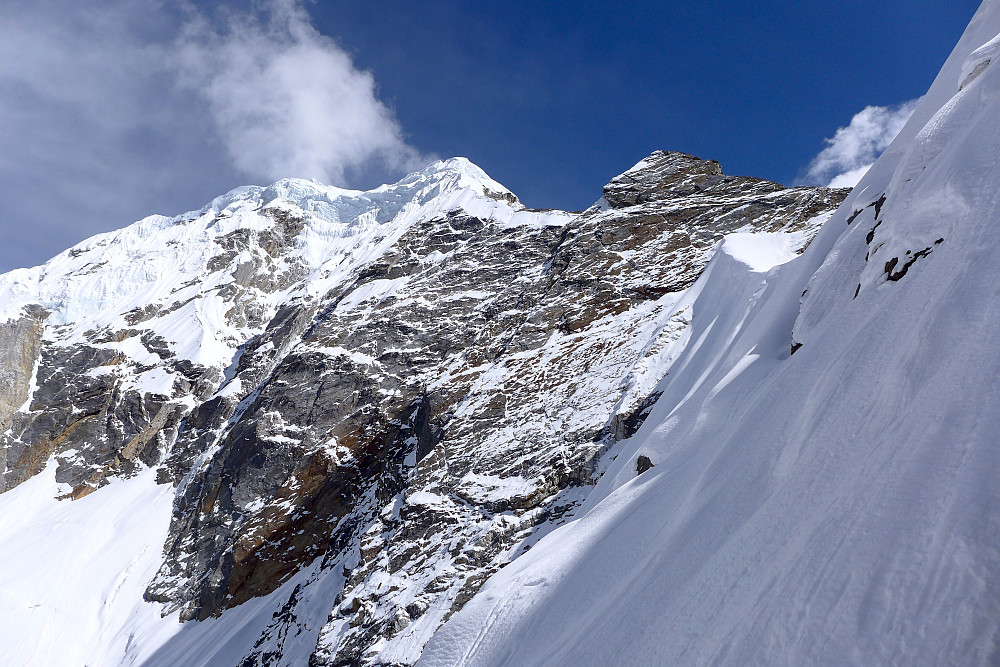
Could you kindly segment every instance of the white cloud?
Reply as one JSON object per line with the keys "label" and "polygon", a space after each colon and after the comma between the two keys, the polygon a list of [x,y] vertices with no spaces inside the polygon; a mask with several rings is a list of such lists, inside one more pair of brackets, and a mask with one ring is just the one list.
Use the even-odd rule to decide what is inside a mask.
{"label": "white cloud", "polygon": [[355,67],[350,56],[311,25],[309,15],[296,0],[272,0],[264,13],[232,15],[220,30],[200,16],[186,26],[178,44],[178,61],[185,83],[206,98],[216,126],[237,169],[252,177],[272,180],[286,176],[303,176],[337,184],[343,183],[347,173],[374,161],[393,171],[417,169],[428,161],[407,143],[393,113],[377,98],[374,76]]}
{"label": "white cloud", "polygon": [[114,229],[153,212],[173,214],[199,206],[234,186],[289,176],[315,177],[337,185],[368,186],[397,177],[422,161],[418,151],[409,146],[393,113],[377,97],[373,75],[357,69],[344,51],[314,29],[300,2],[288,0],[235,4],[220,22],[183,0],[7,0],[0,26],[0,212],[0,271],[36,264],[94,233]]}
{"label": "white cloud", "polygon": [[826,184],[830,187],[852,187],[857,184],[874,162],[900,131],[919,103],[918,98],[893,107],[870,106],[855,115],[848,126],[839,128],[833,137],[826,139],[827,146],[810,162],[804,182]]}
{"label": "white cloud", "polygon": [[853,188],[867,172],[874,163],[870,162],[845,172],[839,174],[833,177],[826,186],[833,188]]}

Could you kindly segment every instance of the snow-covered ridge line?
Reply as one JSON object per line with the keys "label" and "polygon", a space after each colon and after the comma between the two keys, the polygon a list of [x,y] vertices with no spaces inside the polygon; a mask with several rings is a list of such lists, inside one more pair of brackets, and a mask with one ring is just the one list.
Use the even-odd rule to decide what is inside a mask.
{"label": "snow-covered ridge line", "polygon": [[[313,224],[323,222],[331,225],[356,223],[365,213],[376,212],[375,222],[388,223],[407,204],[423,205],[437,196],[456,190],[470,189],[479,194],[513,195],[464,157],[435,162],[423,170],[409,175],[394,184],[381,185],[370,191],[350,190],[322,184],[314,180],[288,178],[279,180],[269,186],[240,186],[216,198],[202,208],[170,217],[154,214],[118,230],[99,234],[84,240],[41,265],[32,268],[16,269],[0,277],[0,293],[8,298],[0,300],[0,321],[16,316],[20,307],[16,297],[26,295],[26,289],[67,273],[82,274],[87,267],[95,271],[101,261],[107,261],[101,250],[117,247],[129,254],[129,259],[143,258],[147,254],[166,251],[166,246],[180,242],[212,239],[245,226],[252,227],[256,221],[249,214],[287,201],[311,216]],[[184,235],[162,235],[163,230],[179,225],[195,228]]]}
{"label": "snow-covered ridge line", "polygon": [[[417,220],[461,209],[503,225],[563,224],[570,216],[556,212],[542,214],[525,211],[511,192],[463,157],[437,162],[396,182],[367,191],[346,190],[302,179],[282,179],[267,187],[246,186],[235,189],[198,210],[172,217],[152,215],[116,232],[99,234],[74,246],[39,267],[15,270],[0,277],[0,322],[20,317],[24,306],[38,304],[49,311],[46,326],[60,328],[46,337],[65,344],[81,340],[87,332],[136,328],[153,331],[167,340],[176,355],[208,366],[227,363],[234,349],[253,332],[226,319],[234,301],[224,293],[230,283],[248,283],[258,307],[271,312],[279,302],[322,295],[364,264],[372,261]],[[277,237],[267,243],[287,245],[275,252],[257,247],[239,236]],[[265,275],[287,274],[279,284],[262,285]]]}

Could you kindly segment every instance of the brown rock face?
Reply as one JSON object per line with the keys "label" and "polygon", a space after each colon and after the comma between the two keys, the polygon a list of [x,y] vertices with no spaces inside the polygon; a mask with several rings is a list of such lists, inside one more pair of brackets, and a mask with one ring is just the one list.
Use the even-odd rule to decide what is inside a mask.
{"label": "brown rock face", "polygon": [[[457,210],[415,224],[378,258],[292,329],[273,324],[290,345],[271,335],[251,344],[240,365],[257,369],[253,349],[288,348],[246,406],[181,435],[189,443],[222,427],[218,461],[184,491],[203,512],[180,512],[171,563],[192,552],[188,571],[170,569],[150,589],[151,597],[184,602],[192,616],[203,618],[273,590],[308,565],[313,573],[265,636],[282,637],[308,604],[308,591],[334,572],[347,576],[313,656],[314,664],[363,664],[371,646],[401,634],[413,624],[439,624],[463,605],[489,575],[505,563],[520,540],[559,521],[594,480],[598,457],[613,440],[635,432],[655,398],[654,360],[682,335],[690,313],[673,307],[679,294],[696,280],[722,236],[733,231],[813,231],[846,193],[813,188],[785,188],[773,182],[724,175],[717,163],[675,153],[656,153],[604,189],[611,208],[595,208],[542,227],[507,226]],[[166,584],[178,579],[198,582],[199,597],[177,599]],[[263,509],[245,511],[256,499],[268,499]],[[250,663],[267,663],[263,648]],[[220,555],[219,537],[232,546]]]}
{"label": "brown rock face", "polygon": [[657,151],[628,171],[616,177],[604,187],[604,197],[612,208],[621,208],[686,196],[699,192],[722,180],[723,175],[721,166],[717,161],[705,160],[679,152]]}
{"label": "brown rock face", "polygon": [[20,318],[0,325],[0,431],[6,430],[10,425],[15,412],[30,398],[30,387],[35,365],[40,355],[44,320],[47,313],[39,306],[31,310]]}

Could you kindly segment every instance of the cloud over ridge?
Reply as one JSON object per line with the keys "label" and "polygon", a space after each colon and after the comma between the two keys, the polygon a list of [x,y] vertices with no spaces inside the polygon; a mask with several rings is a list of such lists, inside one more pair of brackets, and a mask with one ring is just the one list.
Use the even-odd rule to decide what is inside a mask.
{"label": "cloud over ridge", "polygon": [[313,26],[301,0],[265,0],[216,4],[212,12],[186,0],[8,0],[0,29],[0,187],[7,196],[0,201],[0,220],[6,239],[0,246],[0,272],[39,263],[89,235],[118,228],[151,213],[175,214],[196,207],[235,186],[295,175],[347,187],[369,187],[398,177],[431,161],[408,143],[395,113],[378,98],[375,76],[356,67],[350,55]]}
{"label": "cloud over ridge", "polygon": [[315,178],[328,183],[343,185],[349,172],[375,161],[392,173],[420,168],[427,160],[405,141],[402,130],[391,110],[377,98],[373,74],[356,68],[350,56],[331,39],[320,34],[312,25],[309,16],[297,0],[272,0],[262,13],[232,13],[222,26],[212,25],[204,16],[196,15],[184,28],[177,42],[177,63],[182,82],[206,99],[215,125],[237,169],[251,177],[272,180],[287,176]]}
{"label": "cloud over ridge", "polygon": [[813,159],[802,182],[827,185],[831,187],[853,187],[861,179],[878,157],[897,135],[912,114],[920,100],[916,99],[894,106],[869,106],[854,115],[849,124],[838,129],[832,138],[825,139],[827,146]]}

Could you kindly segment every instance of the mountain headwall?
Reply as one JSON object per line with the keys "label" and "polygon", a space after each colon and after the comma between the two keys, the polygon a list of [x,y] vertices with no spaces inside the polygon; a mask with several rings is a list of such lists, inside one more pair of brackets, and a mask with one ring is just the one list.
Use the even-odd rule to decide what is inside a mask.
{"label": "mountain headwall", "polygon": [[[724,241],[759,271],[797,255],[848,192],[786,187],[760,179],[726,176],[717,163],[678,153],[657,152],[609,183],[599,204],[581,213],[532,210],[467,160],[452,159],[370,192],[346,191],[296,179],[233,191],[195,212],[172,218],[156,216],[79,244],[43,266],[2,276],[6,384],[0,409],[4,489],[15,498],[43,495],[96,505],[140,484],[157,484],[173,497],[170,524],[151,531],[140,569],[155,568],[131,616],[104,618],[103,660],[111,665],[129,656],[155,664],[413,664],[432,633],[476,594],[483,582],[567,517],[600,478],[612,445],[636,432],[660,394],[659,383],[690,339],[692,307],[703,272]],[[151,609],[165,616],[155,632],[133,626]]]}

